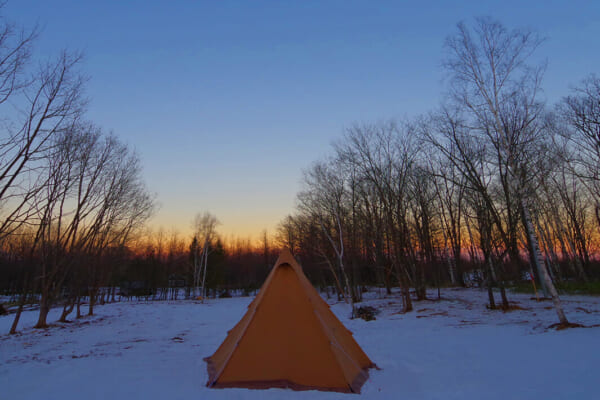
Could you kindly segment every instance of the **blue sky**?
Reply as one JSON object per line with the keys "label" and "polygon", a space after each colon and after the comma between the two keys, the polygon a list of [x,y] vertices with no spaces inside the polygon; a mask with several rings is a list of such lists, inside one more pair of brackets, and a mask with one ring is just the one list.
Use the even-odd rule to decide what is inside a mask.
{"label": "blue sky", "polygon": [[592,72],[600,73],[600,2],[590,1],[142,1],[10,0],[2,12],[6,18],[29,27],[37,23],[43,28],[35,53],[41,57],[49,56],[64,48],[85,52],[84,70],[90,77],[87,93],[90,99],[89,118],[136,148],[143,161],[148,187],[157,194],[161,209],[150,224],[187,233],[194,213],[209,210],[222,221],[220,231],[227,235],[256,236],[263,229],[273,232],[278,221],[293,210],[295,194],[300,189],[301,170],[330,151],[329,145],[353,122],[409,117],[430,111],[439,104],[443,90],[441,63],[444,39],[455,31],[456,22],[479,16],[492,16],[509,27],[530,27],[547,39],[535,57],[549,62],[544,82],[546,100],[551,104],[567,94],[570,87]]}

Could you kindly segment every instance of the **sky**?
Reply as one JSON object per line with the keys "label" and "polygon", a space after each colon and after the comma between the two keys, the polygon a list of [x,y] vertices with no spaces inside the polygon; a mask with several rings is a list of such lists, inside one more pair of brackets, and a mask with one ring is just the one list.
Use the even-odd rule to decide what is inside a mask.
{"label": "sky", "polygon": [[209,210],[222,222],[218,230],[225,236],[258,238],[263,230],[273,234],[279,221],[294,210],[296,193],[301,189],[302,170],[331,152],[331,145],[352,123],[408,118],[431,111],[439,105],[444,91],[442,61],[444,39],[455,32],[458,21],[472,22],[474,17],[491,16],[510,28],[525,27],[533,29],[546,39],[534,57],[536,62],[548,61],[543,94],[549,105],[554,104],[585,76],[600,72],[600,2],[594,1],[351,1],[155,1],[9,0],[1,12],[6,19],[29,28],[37,24],[42,29],[34,52],[39,58],[51,57],[64,48],[85,53],[83,70],[90,78],[86,92],[90,101],[87,117],[134,148],[143,162],[145,179],[150,191],[156,194],[159,207],[149,226],[190,234],[193,215]]}

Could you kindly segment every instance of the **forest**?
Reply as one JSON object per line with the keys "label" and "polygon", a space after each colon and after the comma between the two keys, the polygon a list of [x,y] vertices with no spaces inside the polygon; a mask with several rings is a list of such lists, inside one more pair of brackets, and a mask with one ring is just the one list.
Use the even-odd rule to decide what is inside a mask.
{"label": "forest", "polygon": [[84,74],[79,53],[65,51],[44,62],[39,62],[33,47],[39,34],[0,20],[0,108],[3,114],[0,147],[0,293],[11,300],[2,307],[15,313],[11,333],[17,332],[20,313],[25,309],[39,309],[38,328],[46,327],[49,309],[62,306],[61,322],[72,313],[92,315],[97,304],[134,297],[149,300],[199,299],[256,293],[283,246],[291,250],[314,285],[355,306],[367,287],[381,287],[391,296],[393,288],[401,288],[403,313],[413,311],[415,301],[426,299],[428,287],[479,286],[487,288],[488,308],[510,309],[510,289],[534,290],[540,298],[551,298],[560,324],[569,325],[559,294],[570,289],[598,294],[600,274],[598,255],[600,214],[600,78],[592,74],[585,78],[573,77],[574,88],[555,104],[545,102],[543,81],[545,62],[537,62],[536,51],[544,40],[535,31],[508,28],[491,18],[479,18],[470,24],[460,23],[444,44],[442,56],[445,79],[440,104],[425,115],[399,120],[353,123],[332,146],[329,155],[306,168],[295,211],[281,221],[275,233],[264,232],[258,242],[219,237],[217,216],[205,211],[191,217],[192,238],[163,230],[151,232],[146,225],[156,209],[156,198],[145,186],[140,159],[131,147],[87,118]]}

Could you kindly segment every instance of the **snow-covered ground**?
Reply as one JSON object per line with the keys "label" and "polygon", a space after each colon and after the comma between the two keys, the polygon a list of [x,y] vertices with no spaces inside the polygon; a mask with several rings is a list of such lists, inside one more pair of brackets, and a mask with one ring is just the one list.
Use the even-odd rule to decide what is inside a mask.
{"label": "snow-covered ground", "polygon": [[[354,337],[381,370],[371,370],[371,378],[363,387],[361,397],[372,399],[593,399],[600,393],[600,327],[581,328],[558,331],[546,328],[557,320],[550,302],[535,302],[527,295],[510,294],[510,299],[524,309],[506,312],[485,310],[486,293],[474,289],[442,290],[442,301],[415,302],[415,313],[400,314],[401,303],[397,297],[379,298],[379,293],[369,293],[366,303],[382,310],[375,321],[349,320],[349,305],[341,303],[332,304],[332,308],[345,325],[354,332]],[[20,335],[7,336],[13,316],[0,316],[0,399],[128,399],[348,399],[355,395],[315,391],[297,392],[282,390],[206,389],[207,372],[203,357],[211,355],[246,310],[251,298],[213,299],[204,304],[183,301],[169,302],[123,302],[96,307],[96,316],[67,324],[58,324],[46,330],[32,330],[37,316],[36,311],[23,314]],[[562,296],[570,321],[590,326],[600,324],[600,297]],[[53,310],[48,321],[57,320],[60,310]]]}

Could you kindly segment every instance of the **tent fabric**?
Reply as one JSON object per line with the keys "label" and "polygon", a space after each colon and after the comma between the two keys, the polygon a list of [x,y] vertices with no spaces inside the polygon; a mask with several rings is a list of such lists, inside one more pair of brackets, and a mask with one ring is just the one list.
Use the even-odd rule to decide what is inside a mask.
{"label": "tent fabric", "polygon": [[318,390],[360,393],[360,388],[368,378],[368,369],[376,366],[367,356],[352,337],[352,333],[338,320],[304,274],[301,267],[288,250],[284,250],[255,298],[250,304],[246,313],[228,334],[224,341],[212,356],[206,358],[209,379],[206,386],[217,388],[235,387],[261,389],[274,387],[298,390]]}

